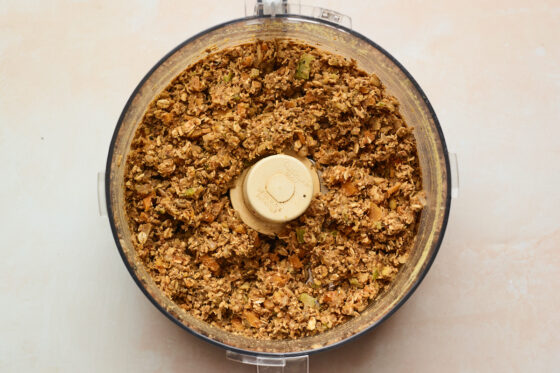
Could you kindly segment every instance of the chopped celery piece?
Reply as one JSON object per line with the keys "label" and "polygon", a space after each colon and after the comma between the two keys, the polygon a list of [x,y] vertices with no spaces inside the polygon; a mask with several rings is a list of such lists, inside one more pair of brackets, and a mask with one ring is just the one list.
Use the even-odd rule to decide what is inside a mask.
{"label": "chopped celery piece", "polygon": [[308,80],[310,76],[311,62],[312,62],[314,58],[312,55],[308,54],[303,54],[298,62],[296,69],[295,76],[296,79],[301,79]]}
{"label": "chopped celery piece", "polygon": [[182,196],[187,197],[191,197],[195,194],[196,190],[196,188],[192,187],[187,189],[182,193]]}
{"label": "chopped celery piece", "polygon": [[316,308],[318,305],[317,299],[306,293],[302,293],[299,297],[299,299],[304,305],[309,307]]}
{"label": "chopped celery piece", "polygon": [[297,241],[302,244],[305,242],[304,238],[305,230],[302,228],[298,228],[297,227],[296,232]]}

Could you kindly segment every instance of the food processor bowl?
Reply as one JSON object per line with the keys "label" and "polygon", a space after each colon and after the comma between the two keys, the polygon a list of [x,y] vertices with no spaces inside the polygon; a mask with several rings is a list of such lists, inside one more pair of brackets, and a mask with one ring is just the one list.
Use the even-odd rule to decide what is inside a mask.
{"label": "food processor bowl", "polygon": [[[253,16],[235,20],[213,27],[183,42],[159,61],[141,81],[129,99],[118,121],[111,143],[106,169],[105,190],[108,215],[118,249],[127,268],[142,291],[159,310],[179,326],[209,342],[233,352],[258,359],[303,356],[340,345],[372,329],[390,316],[407,300],[426,274],[436,255],[442,241],[450,209],[451,187],[449,159],[443,135],[434,111],[421,89],[404,67],[382,48],[362,35],[346,27],[321,19],[300,15],[277,14]],[[136,130],[151,101],[182,71],[209,53],[248,42],[275,38],[294,39],[336,54],[355,59],[359,68],[378,75],[388,91],[400,101],[400,111],[409,126],[413,126],[426,196],[426,204],[421,214],[417,235],[408,261],[400,270],[391,287],[374,301],[358,316],[337,327],[310,337],[288,340],[261,340],[231,333],[201,321],[179,307],[158,288],[138,258],[132,242],[124,206],[124,174],[127,155]]]}

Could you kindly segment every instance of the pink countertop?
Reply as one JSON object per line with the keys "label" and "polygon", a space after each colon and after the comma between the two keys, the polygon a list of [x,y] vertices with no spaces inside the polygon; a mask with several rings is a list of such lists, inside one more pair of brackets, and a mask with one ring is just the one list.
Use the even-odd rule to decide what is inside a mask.
{"label": "pink countertop", "polygon": [[[437,112],[450,149],[458,153],[461,183],[459,199],[454,200],[446,237],[430,273],[410,300],[381,327],[354,342],[310,358],[310,372],[529,372],[558,370],[560,360],[560,1],[361,1],[317,1],[316,3],[352,16],[354,28],[391,52],[420,83]],[[32,1],[3,3],[0,7],[0,158],[2,166],[0,230],[2,241],[0,268],[1,309],[0,314],[0,372],[251,372],[255,369],[225,360],[225,352],[186,333],[161,315],[138,290],[119,258],[106,217],[97,216],[96,173],[104,168],[106,153],[117,118],[134,87],[155,62],[178,43],[204,29],[243,15],[243,1],[137,1]]]}

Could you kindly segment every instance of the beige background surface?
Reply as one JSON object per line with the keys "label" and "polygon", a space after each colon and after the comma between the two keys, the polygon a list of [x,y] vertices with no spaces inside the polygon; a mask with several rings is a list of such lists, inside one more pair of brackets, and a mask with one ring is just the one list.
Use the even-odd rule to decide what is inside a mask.
{"label": "beige background surface", "polygon": [[[439,117],[450,148],[460,156],[461,197],[454,202],[447,234],[434,266],[416,293],[392,318],[373,332],[338,349],[311,356],[311,372],[429,372],[541,372],[557,370],[560,365],[560,121],[560,1],[548,1],[319,1],[315,2],[350,15],[357,30],[386,48],[410,71],[424,89]],[[243,1],[0,1],[0,233],[1,237],[0,282],[0,372],[251,372],[255,369],[226,361],[224,351],[192,337],[162,316],[138,290],[119,258],[106,218],[97,213],[96,172],[103,169],[111,134],[127,98],[141,78],[159,58],[184,39],[212,25],[243,16]]]}

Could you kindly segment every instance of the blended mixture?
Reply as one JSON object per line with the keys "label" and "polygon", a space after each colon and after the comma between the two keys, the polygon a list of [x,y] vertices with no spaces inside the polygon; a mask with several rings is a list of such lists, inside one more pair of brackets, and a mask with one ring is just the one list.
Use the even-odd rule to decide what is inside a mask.
{"label": "blended mixture", "polygon": [[[425,201],[414,136],[399,112],[399,102],[388,93],[378,77],[358,69],[356,62],[295,41],[271,40],[251,43],[211,53],[182,72],[149,106],[137,130],[128,155],[125,182],[126,211],[137,254],[160,289],[178,305],[199,319],[231,332],[262,339],[292,339],[316,334],[339,325],[356,316],[387,289],[409,256],[415,238],[419,217]],[[287,151],[313,159],[326,191],[314,196],[308,209],[297,219],[287,223],[283,231],[274,236],[261,234],[244,224],[230,202],[229,191],[243,171],[262,158]]]}

